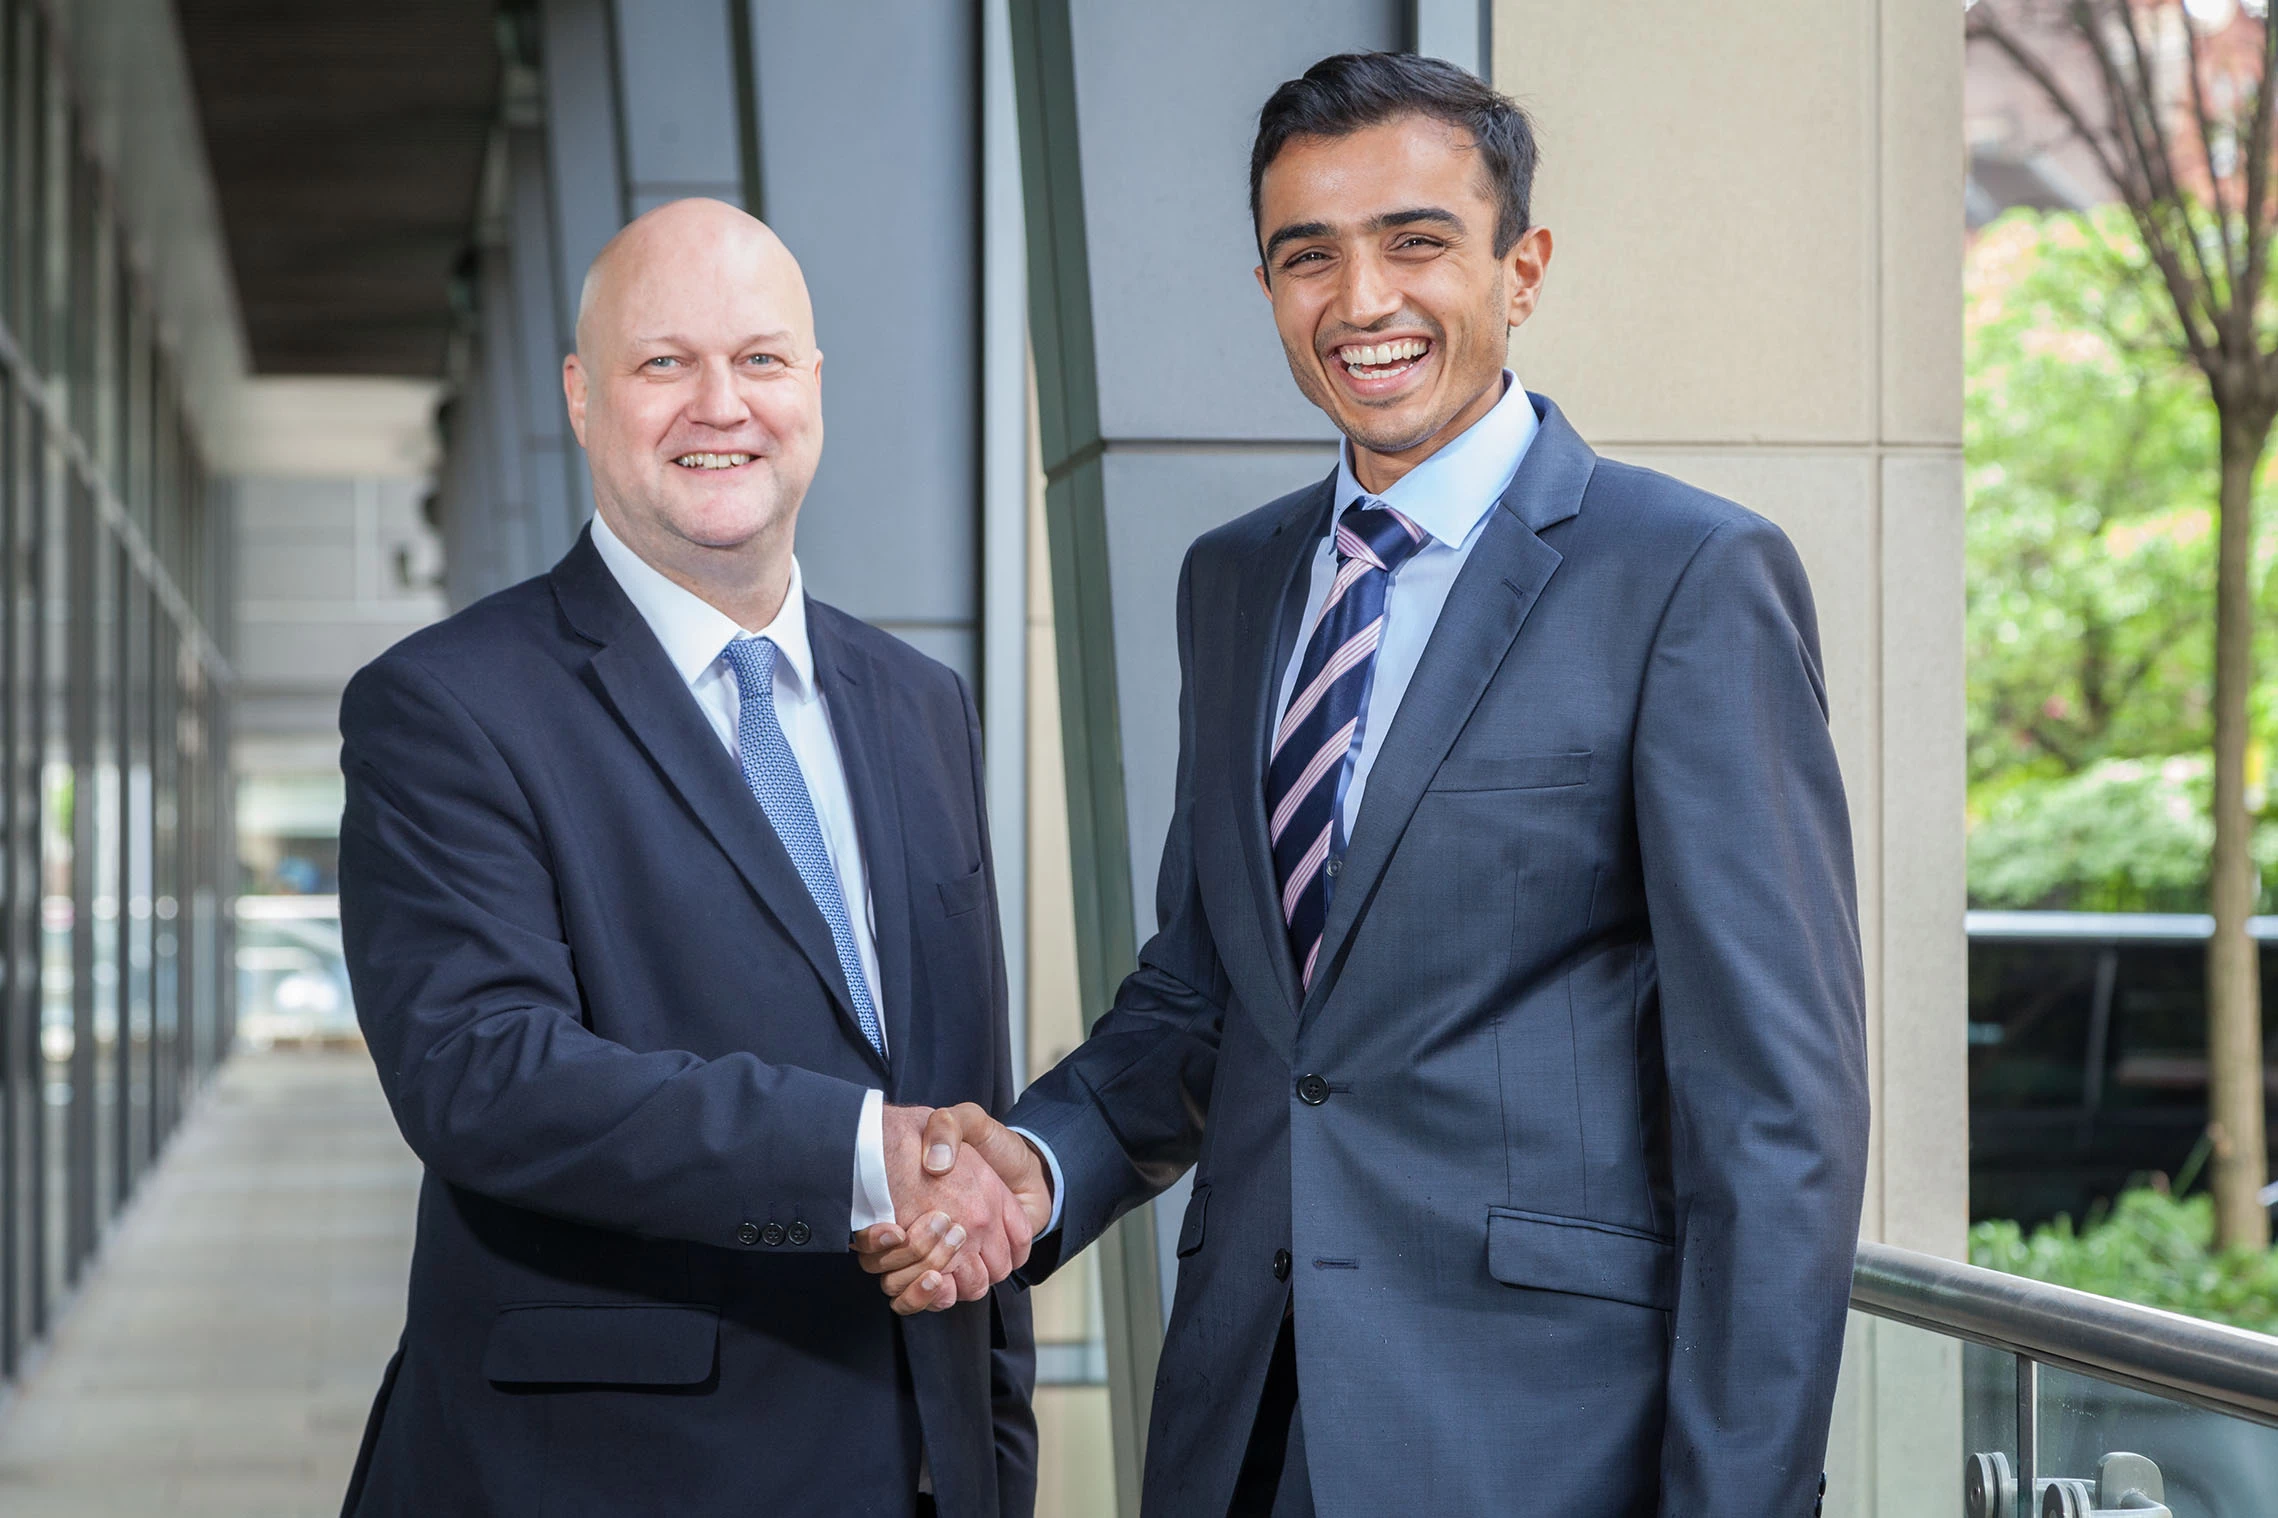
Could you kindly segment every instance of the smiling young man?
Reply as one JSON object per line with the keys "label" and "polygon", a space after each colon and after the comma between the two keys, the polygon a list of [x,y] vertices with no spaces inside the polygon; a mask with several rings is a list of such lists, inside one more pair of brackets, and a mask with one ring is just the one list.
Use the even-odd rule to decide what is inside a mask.
{"label": "smiling young man", "polygon": [[[561,564],[407,639],[357,675],[343,699],[342,929],[358,1014],[401,1131],[425,1165],[404,1338],[377,1395],[344,1509],[349,1515],[826,1513],[894,1518],[1028,1518],[1035,1493],[1032,1353],[1024,1297],[986,1289],[1024,1257],[1030,1229],[996,1174],[971,1155],[937,1178],[918,1169],[919,1125],[931,1104],[1011,1101],[1004,981],[972,702],[954,673],[803,592],[793,539],[823,443],[820,349],[800,268],[770,230],[731,205],[690,199],[653,209],[613,238],[589,274],[564,379],[569,418],[590,459],[597,515]],[[896,1200],[942,1218],[970,1304],[924,1319],[896,1319],[848,1254],[851,1230],[893,1219]]]}
{"label": "smiling young man", "polygon": [[[1158,1516],[1533,1512],[1670,1518],[1816,1511],[1862,1191],[1868,1109],[1853,868],[1807,583],[1786,538],[1761,517],[1663,476],[1598,458],[1553,405],[1503,370],[1509,333],[1536,309],[1553,243],[1528,217],[1535,143],[1519,109],[1458,68],[1409,55],[1330,57],[1266,102],[1251,162],[1259,270],[1296,384],[1346,436],[1334,474],[1199,539],[1178,587],[1181,763],[1157,897],[1161,928],[1085,1044],[1028,1090],[1011,1115],[1025,1143],[972,1107],[935,1115],[929,1139],[974,1141],[1045,1224],[1027,1274],[1036,1278],[1195,1164],[1147,1448],[1145,1511]],[[908,1248],[865,1257],[906,1311],[943,1301],[919,1274],[943,1260]]]}

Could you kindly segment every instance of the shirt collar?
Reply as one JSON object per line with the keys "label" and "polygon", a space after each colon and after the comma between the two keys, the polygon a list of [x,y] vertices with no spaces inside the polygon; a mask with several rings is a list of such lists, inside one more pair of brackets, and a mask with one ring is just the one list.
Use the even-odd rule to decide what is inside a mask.
{"label": "shirt collar", "polygon": [[[606,566],[652,630],[683,682],[694,685],[722,656],[728,642],[748,633],[732,618],[652,567],[618,537],[598,512],[591,519],[592,539]],[[779,668],[787,668],[801,693],[812,689],[812,655],[807,631],[801,570],[794,556],[784,602],[773,622],[755,633],[773,640],[781,653]]]}
{"label": "shirt collar", "polygon": [[[1510,370],[1503,371],[1504,393],[1495,406],[1457,437],[1409,471],[1378,498],[1397,509],[1442,544],[1459,547],[1504,494],[1540,427],[1529,397]],[[1335,500],[1339,511],[1365,493],[1352,470],[1350,440],[1341,445]]]}

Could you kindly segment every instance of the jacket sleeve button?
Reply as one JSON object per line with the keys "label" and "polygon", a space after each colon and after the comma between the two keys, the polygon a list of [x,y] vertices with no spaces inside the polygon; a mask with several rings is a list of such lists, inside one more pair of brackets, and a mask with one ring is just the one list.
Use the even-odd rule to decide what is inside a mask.
{"label": "jacket sleeve button", "polygon": [[787,1234],[788,1242],[794,1246],[804,1246],[809,1242],[812,1236],[810,1227],[803,1221],[794,1221],[789,1227]]}
{"label": "jacket sleeve button", "polygon": [[761,1239],[761,1229],[757,1224],[747,1221],[740,1224],[736,1232],[736,1236],[739,1242],[747,1246],[756,1245]]}
{"label": "jacket sleeve button", "polygon": [[779,1246],[785,1241],[786,1231],[782,1224],[772,1221],[759,1231],[762,1242],[769,1247]]}

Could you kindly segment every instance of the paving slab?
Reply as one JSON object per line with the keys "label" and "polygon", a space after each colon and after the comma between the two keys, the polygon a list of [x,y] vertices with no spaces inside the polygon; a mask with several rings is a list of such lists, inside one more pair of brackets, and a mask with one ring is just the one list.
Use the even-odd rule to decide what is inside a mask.
{"label": "paving slab", "polygon": [[337,1513],[370,1398],[401,1328],[419,1168],[392,1124],[366,1053],[355,1047],[239,1053],[225,1064],[108,1242],[44,1357],[0,1407],[0,1513],[10,1518],[189,1518],[189,1514],[313,1518]]}

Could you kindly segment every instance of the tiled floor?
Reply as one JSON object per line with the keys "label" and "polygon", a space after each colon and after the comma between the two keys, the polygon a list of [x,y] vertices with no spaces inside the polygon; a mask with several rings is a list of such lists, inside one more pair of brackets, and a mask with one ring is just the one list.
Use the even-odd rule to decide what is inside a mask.
{"label": "tiled floor", "polygon": [[111,1240],[46,1356],[0,1413],[0,1513],[9,1518],[107,1518],[111,1515],[312,1518],[337,1512],[369,1402],[401,1324],[418,1167],[394,1130],[365,1053],[355,1050],[241,1054],[228,1064]]}

